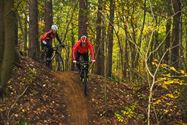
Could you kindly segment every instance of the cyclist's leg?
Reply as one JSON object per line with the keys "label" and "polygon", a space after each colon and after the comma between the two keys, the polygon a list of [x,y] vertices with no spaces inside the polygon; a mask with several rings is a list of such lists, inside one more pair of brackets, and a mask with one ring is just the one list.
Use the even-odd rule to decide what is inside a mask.
{"label": "cyclist's leg", "polygon": [[[89,60],[88,52],[86,53],[84,53],[83,58],[85,62],[88,62]],[[87,71],[89,67],[88,66],[90,65],[87,65]]]}
{"label": "cyclist's leg", "polygon": [[41,62],[46,62],[47,54],[48,53],[46,53],[48,49],[44,43],[42,41],[41,44],[41,51],[40,56]]}
{"label": "cyclist's leg", "polygon": [[46,47],[48,48],[47,55],[47,59],[50,63],[52,61],[50,60],[52,56],[53,52],[52,44],[48,42],[47,41]]}
{"label": "cyclist's leg", "polygon": [[82,54],[83,60],[86,62],[90,61],[89,60],[88,56],[89,58],[88,53],[89,52]]}
{"label": "cyclist's leg", "polygon": [[80,68],[79,59],[81,55],[79,52],[76,52],[76,61],[79,63],[76,63],[76,65],[79,71],[80,71]]}
{"label": "cyclist's leg", "polygon": [[[89,62],[89,58],[88,53],[89,52],[85,53],[82,55],[85,62]],[[88,74],[89,65],[87,65],[87,72]]]}

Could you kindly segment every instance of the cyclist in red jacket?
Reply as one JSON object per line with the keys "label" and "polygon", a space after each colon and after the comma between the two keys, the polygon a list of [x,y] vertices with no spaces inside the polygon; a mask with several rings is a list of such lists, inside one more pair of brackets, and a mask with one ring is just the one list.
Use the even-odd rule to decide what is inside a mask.
{"label": "cyclist in red jacket", "polygon": [[47,61],[51,62],[50,61],[52,60],[50,60],[53,53],[52,42],[51,44],[52,39],[56,37],[56,38],[58,41],[60,45],[61,43],[62,47],[64,47],[64,43],[63,45],[62,43],[59,37],[57,32],[58,28],[56,25],[52,25],[50,30],[42,35],[41,35],[40,39],[42,47],[43,49],[43,47],[47,47],[48,48],[47,55]]}
{"label": "cyclist in red jacket", "polygon": [[90,51],[92,58],[92,62],[95,62],[95,60],[93,46],[86,36],[82,36],[75,44],[73,48],[73,63],[76,63],[77,65],[77,67],[80,71],[80,67],[79,63],[77,63],[75,62],[79,62],[80,55],[81,56],[82,56],[84,60],[84,61],[88,62],[89,59],[87,58],[89,57],[88,54],[88,50]]}

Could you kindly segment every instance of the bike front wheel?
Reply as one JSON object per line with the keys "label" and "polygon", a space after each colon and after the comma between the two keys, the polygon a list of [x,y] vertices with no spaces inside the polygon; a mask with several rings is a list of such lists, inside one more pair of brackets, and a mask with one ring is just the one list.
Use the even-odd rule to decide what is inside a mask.
{"label": "bike front wheel", "polygon": [[56,71],[64,71],[64,63],[62,58],[60,54],[57,54],[56,57]]}
{"label": "bike front wheel", "polygon": [[83,73],[84,73],[83,77],[84,75],[83,79],[84,89],[84,94],[86,97],[88,92],[87,88],[87,84],[88,80],[87,77],[87,73],[85,69]]}

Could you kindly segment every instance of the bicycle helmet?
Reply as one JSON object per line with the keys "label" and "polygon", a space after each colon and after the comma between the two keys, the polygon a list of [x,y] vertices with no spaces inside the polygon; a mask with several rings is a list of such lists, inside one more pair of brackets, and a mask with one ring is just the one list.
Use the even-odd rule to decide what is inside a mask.
{"label": "bicycle helmet", "polygon": [[58,29],[59,28],[55,25],[52,25],[51,28],[53,31],[57,31]]}
{"label": "bicycle helmet", "polygon": [[82,43],[86,43],[86,40],[87,38],[84,34],[83,37],[82,35],[80,39]]}

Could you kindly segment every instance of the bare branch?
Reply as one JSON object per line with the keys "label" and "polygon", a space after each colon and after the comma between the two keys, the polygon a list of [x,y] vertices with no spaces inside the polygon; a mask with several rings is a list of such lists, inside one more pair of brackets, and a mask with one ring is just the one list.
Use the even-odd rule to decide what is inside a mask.
{"label": "bare branch", "polygon": [[19,99],[24,95],[28,88],[28,85],[20,95],[19,95],[11,106],[7,114],[7,118],[9,122],[10,120],[10,113],[13,108],[16,104]]}

